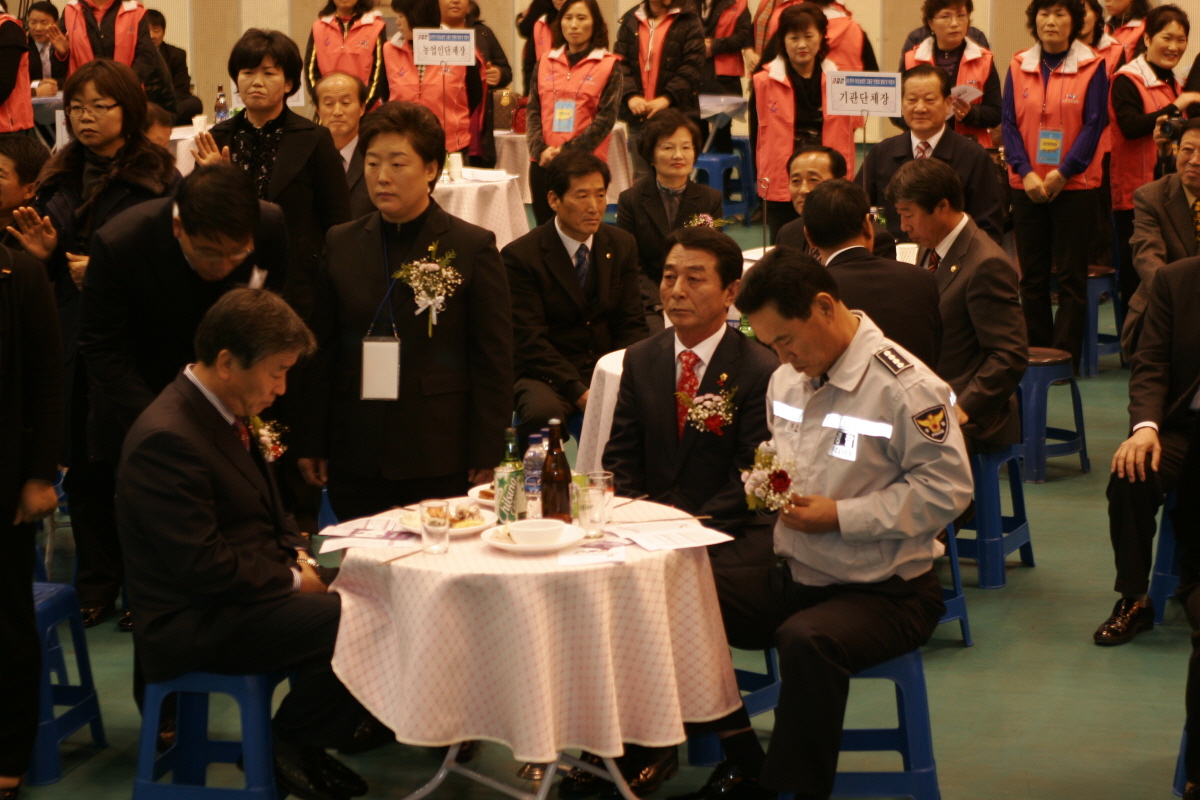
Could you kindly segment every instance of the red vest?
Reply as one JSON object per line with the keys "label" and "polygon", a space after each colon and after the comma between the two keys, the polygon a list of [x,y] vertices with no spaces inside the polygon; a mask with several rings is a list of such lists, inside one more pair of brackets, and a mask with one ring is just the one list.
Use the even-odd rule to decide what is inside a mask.
{"label": "red vest", "polygon": [[[1133,194],[1137,188],[1155,180],[1154,172],[1157,159],[1157,146],[1151,135],[1132,140],[1125,139],[1116,120],[1110,93],[1109,108],[1111,139],[1111,154],[1110,169],[1113,210],[1133,210]],[[1142,99],[1144,113],[1155,112],[1174,102],[1177,94],[1173,85],[1158,79],[1143,55],[1121,68],[1117,74],[1128,76],[1137,88]]]}
{"label": "red vest", "polygon": [[390,41],[383,46],[384,61],[390,92],[389,100],[415,102],[428,107],[443,125],[447,152],[458,152],[471,145],[471,118],[466,85],[470,68],[463,66],[428,66],[424,68],[424,79],[420,79],[420,70],[413,62],[412,44],[405,42],[402,48]]}
{"label": "red vest", "polygon": [[[1110,85],[1124,54],[1124,47],[1109,34],[1103,33],[1099,44],[1092,49],[1105,60],[1107,73]],[[1114,126],[1110,124],[1104,129],[1097,152],[1100,157],[1111,152],[1111,130]]]}
{"label": "red vest", "polygon": [[[993,54],[967,37],[965,49],[959,64],[955,86],[969,85],[983,91],[993,66]],[[936,42],[932,36],[905,54],[905,70],[910,69],[919,64],[935,64],[933,48]],[[955,123],[955,131],[960,134],[973,136],[979,144],[985,148],[993,147],[992,138],[988,129]],[[971,103],[980,104],[983,99],[981,95]]]}
{"label": "red vest", "polygon": [[[70,0],[62,12],[65,28],[70,41],[68,75],[73,74],[78,68],[95,59],[87,31],[86,15],[93,15],[92,6],[78,0]],[[132,66],[136,51],[139,25],[146,10],[137,0],[112,0],[120,4],[114,27],[114,45],[113,60]]]}
{"label": "red vest", "polygon": [[[795,99],[793,88],[787,76],[784,56],[778,56],[774,61],[754,74],[752,79],[758,121],[757,144],[757,174],[759,178],[769,178],[769,183],[765,193],[761,184],[758,188],[759,196],[771,201],[790,201],[788,161],[794,149],[795,140],[794,129]],[[845,158],[849,175],[855,174],[855,149],[853,135],[853,117],[824,115],[821,143],[838,151]],[[821,66],[824,73],[837,71],[838,67],[826,57]],[[828,77],[822,83],[822,108],[826,107]]]}
{"label": "red vest", "polygon": [[[728,38],[733,35],[738,19],[747,7],[747,0],[736,0],[733,5],[725,9],[718,19],[714,34],[714,39]],[[714,73],[719,76],[743,76],[745,71],[743,54],[739,51],[719,54],[714,57]]]}
{"label": "red vest", "polygon": [[682,10],[678,8],[671,9],[664,17],[655,21],[652,28],[643,7],[639,6],[635,12],[638,23],[637,37],[639,49],[638,68],[641,74],[644,99],[648,101],[655,98],[663,45],[675,16]]}
{"label": "red vest", "polygon": [[[28,61],[29,55],[27,50],[20,57],[15,84],[4,104],[0,106],[0,133],[16,132],[31,129],[34,124]],[[10,14],[0,12],[0,25],[11,22],[24,30],[19,20]]]}
{"label": "red vest", "polygon": [[[862,71],[864,67],[862,56],[863,50],[864,33],[860,25],[854,21],[850,12],[839,3],[834,2],[826,9],[827,29],[825,37],[830,49],[827,57],[840,65],[843,71]],[[803,0],[780,0],[773,13],[768,26],[767,39],[773,37],[778,27],[780,16],[785,9]]]}
{"label": "red vest", "polygon": [[[565,46],[547,53],[538,63],[538,88],[542,122],[541,130],[543,140],[548,147],[560,147],[586,129],[596,116],[601,96],[613,71],[620,61],[619,57],[603,49],[594,49],[573,67],[568,63]],[[553,132],[554,109],[556,100],[576,100],[574,129],[572,133]],[[607,163],[610,136],[606,136],[593,152]]]}
{"label": "red vest", "polygon": [[[1031,166],[1042,178],[1057,166],[1037,163],[1039,148],[1039,131],[1046,129],[1063,131],[1060,146],[1060,161],[1065,158],[1082,128],[1084,102],[1090,80],[1105,63],[1091,48],[1076,40],[1072,44],[1062,64],[1052,72],[1044,89],[1041,71],[1041,48],[1039,44],[1014,55],[1010,67],[1017,123]],[[1070,177],[1064,190],[1092,189],[1100,186],[1102,179],[1102,154],[1098,146],[1085,172]],[[1022,178],[1010,168],[1010,186],[1023,191]]]}
{"label": "red vest", "polygon": [[[312,35],[316,64],[322,76],[335,72],[343,72],[358,78],[368,87],[368,97],[373,96],[375,89],[372,78],[377,79],[375,59],[380,38],[384,36],[385,22],[378,12],[370,11],[353,21],[343,38],[340,22],[334,15],[319,18],[313,24]],[[315,83],[315,75],[309,75],[310,82]]]}
{"label": "red vest", "polygon": [[1133,61],[1135,51],[1145,32],[1145,21],[1141,19],[1131,19],[1120,27],[1110,31],[1112,37],[1122,44],[1125,54],[1126,63]]}
{"label": "red vest", "polygon": [[552,32],[550,26],[546,20],[547,15],[544,15],[534,22],[533,35],[533,39],[535,51],[535,58],[540,61],[545,54],[551,50],[552,46]]}

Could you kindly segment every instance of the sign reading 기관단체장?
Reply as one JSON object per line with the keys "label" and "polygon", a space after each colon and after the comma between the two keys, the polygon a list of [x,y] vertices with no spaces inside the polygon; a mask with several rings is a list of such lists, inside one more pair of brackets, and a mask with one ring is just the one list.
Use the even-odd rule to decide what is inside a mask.
{"label": "sign reading \uae30\uad00\ub2e8\uccb4\uc7a5", "polygon": [[471,66],[475,64],[474,30],[469,28],[452,30],[442,29],[421,29],[413,29],[413,41],[414,63],[418,65],[435,66],[444,64],[450,66]]}
{"label": "sign reading \uae30\uad00\ub2e8\uccb4\uc7a5", "polygon": [[862,116],[881,116],[896,117],[900,115],[900,73],[848,72],[837,71],[827,74],[827,113],[831,115]]}

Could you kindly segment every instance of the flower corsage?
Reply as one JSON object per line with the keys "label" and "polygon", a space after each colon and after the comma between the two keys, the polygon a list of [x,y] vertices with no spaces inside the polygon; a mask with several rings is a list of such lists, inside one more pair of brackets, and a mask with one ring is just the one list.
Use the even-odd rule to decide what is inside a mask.
{"label": "flower corsage", "polygon": [[780,459],[774,449],[764,444],[756,450],[754,466],[751,470],[742,470],[742,479],[745,485],[748,507],[752,510],[778,511],[786,504],[791,494],[792,479],[789,471],[794,467],[790,463]]}
{"label": "flower corsage", "polygon": [[274,421],[264,421],[257,415],[249,418],[249,425],[255,441],[257,441],[265,462],[270,463],[275,461],[283,455],[287,448],[282,442],[282,434],[288,429]]}
{"label": "flower corsage", "polygon": [[733,221],[726,219],[717,219],[708,214],[693,214],[684,225],[685,228],[696,227],[709,227],[719,230]]}
{"label": "flower corsage", "polygon": [[683,392],[677,392],[676,396],[688,410],[686,419],[689,424],[700,432],[710,432],[719,436],[723,434],[723,428],[732,422],[735,408],[733,401],[737,388],[735,387],[716,394],[709,393],[692,397]]}
{"label": "flower corsage", "polygon": [[433,326],[437,324],[437,313],[444,310],[445,302],[462,281],[462,275],[450,265],[455,256],[454,251],[447,251],[438,257],[437,252],[438,242],[434,241],[428,249],[429,256],[427,260],[410,262],[402,265],[393,274],[393,278],[400,280],[412,288],[415,296],[417,307],[415,314],[419,315],[425,311],[429,311],[429,336],[432,337]]}

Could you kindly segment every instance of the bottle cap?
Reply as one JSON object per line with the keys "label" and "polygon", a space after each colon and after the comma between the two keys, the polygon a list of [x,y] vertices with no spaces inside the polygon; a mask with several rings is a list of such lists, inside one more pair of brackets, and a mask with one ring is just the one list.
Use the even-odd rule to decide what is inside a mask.
{"label": "bottle cap", "polygon": [[540,445],[543,437],[539,434],[529,434],[528,441],[530,446],[536,445]]}
{"label": "bottle cap", "polygon": [[548,420],[549,425],[561,425],[561,421],[557,418],[552,418]]}

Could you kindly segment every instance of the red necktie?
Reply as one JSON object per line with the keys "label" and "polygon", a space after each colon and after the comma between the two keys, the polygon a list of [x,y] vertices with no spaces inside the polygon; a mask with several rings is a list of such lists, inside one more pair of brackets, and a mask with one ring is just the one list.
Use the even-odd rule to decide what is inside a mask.
{"label": "red necktie", "polygon": [[931,250],[927,257],[927,270],[931,273],[936,273],[937,270],[940,263],[940,258],[935,250]]}
{"label": "red necktie", "polygon": [[249,429],[247,425],[239,418],[235,418],[234,427],[237,432],[246,451],[249,452],[251,445],[251,439]]}
{"label": "red necktie", "polygon": [[[699,381],[695,371],[695,366],[701,360],[692,350],[684,350],[679,357],[682,367],[677,385],[677,391],[694,398],[698,388]],[[682,436],[689,408],[677,397],[677,431],[680,439]]]}
{"label": "red necktie", "polygon": [[916,153],[916,159],[925,159],[929,157],[931,149],[931,147],[927,141],[922,141],[918,143]]}

